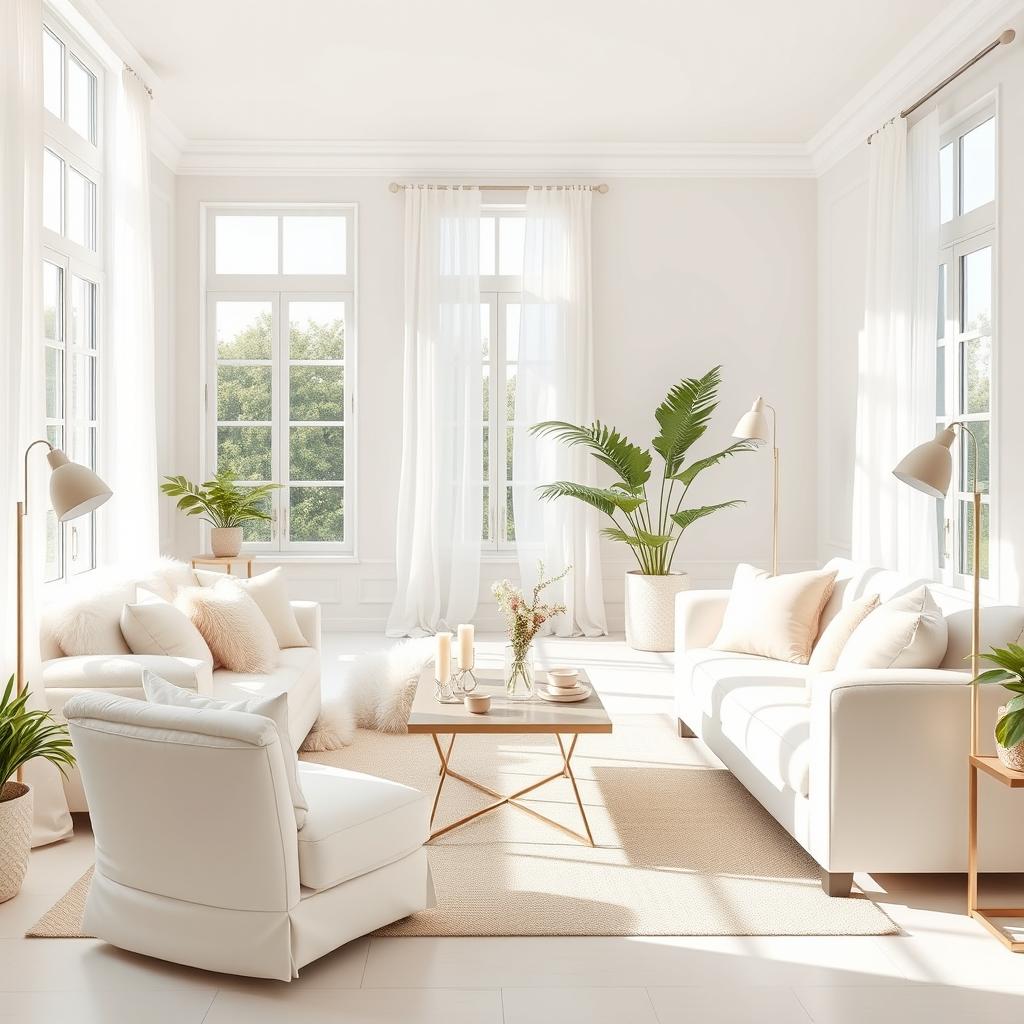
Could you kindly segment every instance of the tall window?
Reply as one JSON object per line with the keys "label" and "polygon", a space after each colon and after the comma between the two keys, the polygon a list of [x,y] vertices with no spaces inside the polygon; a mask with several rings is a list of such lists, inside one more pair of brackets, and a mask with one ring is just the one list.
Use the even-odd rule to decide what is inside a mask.
{"label": "tall window", "polygon": [[521,204],[483,207],[481,218],[480,258],[483,378],[483,500],[482,533],[485,552],[514,552],[516,540],[512,501],[513,435],[515,419],[519,329],[525,225],[525,212]]}
{"label": "tall window", "polygon": [[352,471],[354,450],[355,254],[356,211],[352,205],[298,207],[219,207],[206,210],[207,465],[232,472],[243,486],[274,482],[284,485],[266,505],[273,521],[250,524],[244,534],[247,546],[258,551],[350,553],[354,550]]}
{"label": "tall window", "polygon": [[[71,459],[97,469],[97,363],[102,357],[103,243],[100,213],[104,163],[102,109],[103,66],[61,22],[47,17],[43,29],[43,92],[44,114],[43,185],[43,254],[42,277],[46,423],[47,440],[65,450]],[[51,510],[48,521],[45,578],[51,582],[95,568],[97,558],[94,514],[61,527]]]}
{"label": "tall window", "polygon": [[[962,432],[954,456],[954,478],[948,499],[938,502],[941,569],[945,579],[956,584],[972,574],[973,531],[980,528],[981,540],[980,576],[990,578],[990,543],[992,527],[989,492],[992,464],[992,362],[996,334],[994,329],[996,192],[996,116],[991,106],[954,126],[943,136],[940,152],[940,247],[938,273],[936,421],[963,420],[978,439],[978,467],[971,438]],[[982,523],[975,525],[971,495],[975,468],[982,497]]]}

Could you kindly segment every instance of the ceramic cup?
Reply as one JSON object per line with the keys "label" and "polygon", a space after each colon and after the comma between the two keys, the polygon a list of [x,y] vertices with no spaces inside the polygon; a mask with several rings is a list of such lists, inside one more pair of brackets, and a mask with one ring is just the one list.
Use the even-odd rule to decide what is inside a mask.
{"label": "ceramic cup", "polygon": [[471,693],[465,695],[464,700],[465,707],[472,713],[477,714],[486,714],[489,710],[491,702],[491,697],[486,694],[481,694]]}
{"label": "ceramic cup", "polygon": [[572,688],[576,686],[578,681],[578,670],[574,668],[564,667],[556,667],[548,670],[547,674],[549,686],[560,688]]}

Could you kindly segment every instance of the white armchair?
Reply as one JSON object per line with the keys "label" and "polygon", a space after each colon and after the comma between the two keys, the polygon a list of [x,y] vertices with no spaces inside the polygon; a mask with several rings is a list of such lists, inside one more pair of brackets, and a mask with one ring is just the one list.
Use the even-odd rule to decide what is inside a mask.
{"label": "white armchair", "polygon": [[429,832],[430,801],[417,790],[389,781],[319,765],[300,765],[300,779],[310,805],[304,826],[298,833],[277,730],[269,719],[245,713],[162,706],[93,691],[72,697],[64,707],[90,808],[96,843],[96,865],[85,913],[85,930],[121,948],[202,969],[289,981],[301,967],[358,936],[433,905],[434,893],[424,844]]}

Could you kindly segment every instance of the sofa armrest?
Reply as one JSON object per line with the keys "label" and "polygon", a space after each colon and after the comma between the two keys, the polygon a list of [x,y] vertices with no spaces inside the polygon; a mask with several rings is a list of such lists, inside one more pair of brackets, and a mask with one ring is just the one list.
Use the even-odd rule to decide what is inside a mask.
{"label": "sofa armrest", "polygon": [[726,590],[695,590],[681,592],[676,596],[675,615],[675,649],[677,653],[692,649],[707,647],[713,643],[721,627],[730,592]]}
{"label": "sofa armrest", "polygon": [[119,690],[141,687],[143,672],[148,670],[174,684],[204,694],[212,694],[212,668],[209,663],[193,659],[152,655],[117,655],[63,656],[42,663],[42,680],[46,689]]}
{"label": "sofa armrest", "polygon": [[317,650],[321,649],[321,607],[319,603],[308,601],[290,601],[291,606],[295,615],[298,626],[309,646]]}

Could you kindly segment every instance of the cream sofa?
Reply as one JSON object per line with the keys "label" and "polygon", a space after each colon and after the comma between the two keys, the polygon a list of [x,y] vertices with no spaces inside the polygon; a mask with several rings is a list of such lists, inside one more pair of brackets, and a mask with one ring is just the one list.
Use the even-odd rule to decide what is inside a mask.
{"label": "cream sofa", "polygon": [[[946,617],[949,637],[945,660],[937,670],[860,670],[811,674],[806,666],[708,649],[721,625],[729,591],[691,591],[678,594],[676,608],[676,710],[681,736],[698,736],[821,867],[823,887],[832,895],[849,895],[853,872],[961,872],[966,870],[969,725],[969,663],[971,619],[970,596],[932,584],[932,591]],[[987,779],[981,791],[981,867],[992,872],[1024,870],[1024,819],[1010,791]],[[883,601],[920,583],[897,574],[836,559],[826,566],[838,570],[836,587],[822,617],[822,627],[846,604],[865,594],[878,593]],[[982,648],[1018,641],[1024,629],[1024,607],[1002,606],[982,610]],[[982,687],[982,736],[989,749],[997,708],[1006,695],[1001,687]]]}
{"label": "cream sofa", "polygon": [[[64,721],[63,707],[71,697],[88,689],[145,700],[141,675],[146,668],[176,685],[222,699],[234,699],[287,692],[291,741],[297,750],[319,715],[321,699],[320,635],[321,627],[320,605],[308,601],[291,601],[296,620],[308,646],[280,650],[276,671],[268,675],[238,673],[222,668],[211,671],[209,666],[197,660],[126,653],[127,647],[114,653],[66,656],[58,643],[53,607],[45,608],[41,619],[40,640],[43,680],[49,706],[57,721]],[[130,579],[120,578],[115,588],[106,579],[101,590],[97,579],[96,601],[90,605],[91,614],[100,620],[94,630],[102,634],[104,626],[113,635],[120,636],[119,620],[125,594],[133,601],[136,584],[156,589],[153,573]],[[78,770],[71,770],[63,783],[70,810],[83,812],[88,809]],[[76,600],[88,597],[88,582],[76,588]]]}

